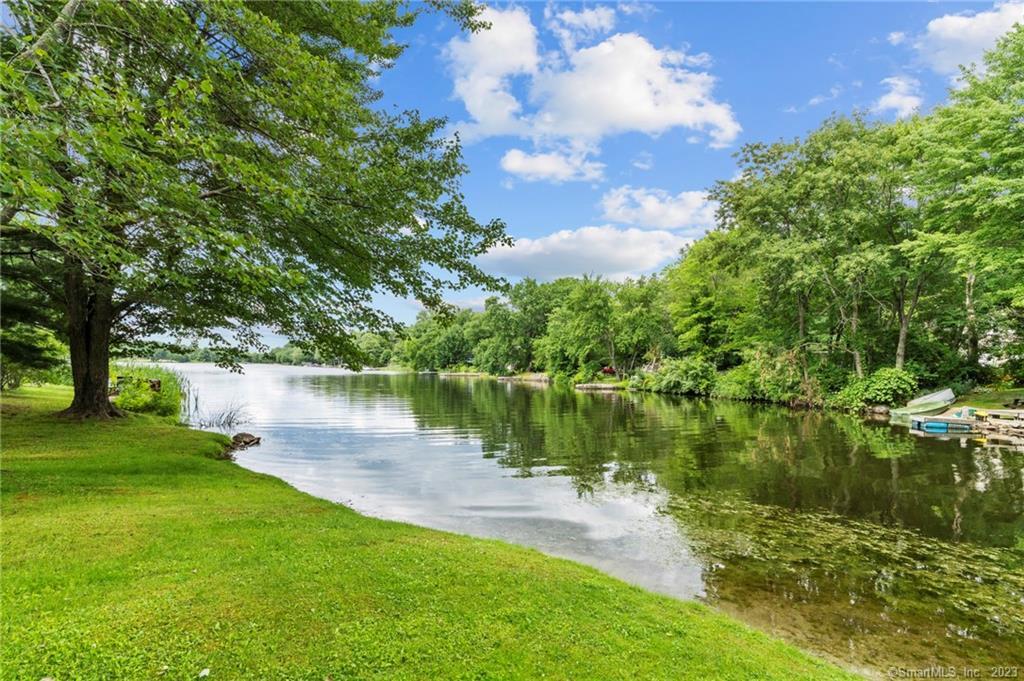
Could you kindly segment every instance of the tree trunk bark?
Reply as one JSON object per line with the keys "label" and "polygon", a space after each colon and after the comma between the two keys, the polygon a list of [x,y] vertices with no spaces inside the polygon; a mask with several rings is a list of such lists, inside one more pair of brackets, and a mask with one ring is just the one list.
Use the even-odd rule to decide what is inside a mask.
{"label": "tree trunk bark", "polygon": [[910,324],[921,298],[927,276],[923,273],[919,273],[909,305],[906,300],[907,282],[903,282],[897,298],[897,309],[899,324],[899,333],[896,354],[895,369],[903,369],[905,360],[907,341]]}
{"label": "tree trunk bark", "polygon": [[905,286],[898,298],[898,318],[900,322],[895,365],[895,369],[903,369],[905,359],[907,340],[910,323],[921,297],[924,281],[923,275],[919,275],[909,307],[906,303]]}
{"label": "tree trunk bark", "polygon": [[95,418],[104,419],[121,416],[121,412],[109,401],[109,357],[111,332],[114,315],[112,286],[87,276],[80,264],[69,259],[66,262],[65,280],[68,332],[74,392],[72,404],[60,415],[77,418]]}
{"label": "tree trunk bark", "polygon": [[964,334],[967,338],[968,352],[968,364],[973,367],[978,364],[980,352],[980,341],[978,332],[977,317],[974,300],[974,288],[976,280],[976,276],[974,272],[969,272],[966,278],[965,287],[965,299],[966,317],[964,330]]}
{"label": "tree trunk bark", "polygon": [[898,335],[898,340],[895,359],[895,369],[903,369],[906,351],[906,346],[910,317],[901,311],[899,318],[900,323]]}
{"label": "tree trunk bark", "polygon": [[859,347],[858,333],[859,317],[859,301],[855,299],[853,303],[850,326],[853,348],[852,352],[856,377],[861,380],[864,376],[862,357]]}

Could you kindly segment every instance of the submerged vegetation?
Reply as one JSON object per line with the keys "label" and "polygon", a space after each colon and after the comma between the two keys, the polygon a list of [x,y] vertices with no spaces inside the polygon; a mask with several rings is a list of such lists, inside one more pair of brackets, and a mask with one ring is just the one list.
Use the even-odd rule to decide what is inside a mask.
{"label": "submerged vegetation", "polygon": [[748,622],[844,660],[871,660],[876,669],[921,660],[1022,665],[1024,626],[1024,464],[1019,449],[970,442],[921,440],[903,430],[845,415],[727,402],[692,401],[654,395],[591,395],[555,390],[512,389],[495,382],[480,382],[469,388],[460,382],[410,376],[364,377],[359,381],[320,379],[317,390],[383,383],[407,398],[422,427],[473,433],[484,452],[518,476],[566,476],[582,496],[616,495],[617,490],[635,488],[666,494],[662,512],[679,523],[689,547],[704,565],[709,600]]}
{"label": "submerged vegetation", "polygon": [[3,678],[262,678],[536,678],[541,677],[622,678],[623,672],[652,679],[837,679],[851,676],[702,606],[648,593],[583,566],[498,542],[470,538],[362,516],[344,507],[303,494],[284,483],[215,458],[227,441],[223,436],[185,429],[152,417],[133,416],[110,423],[73,423],[49,415],[69,398],[69,388],[24,388],[3,398],[4,465],[3,494],[4,536],[2,598]]}
{"label": "submerged vegetation", "polygon": [[785,592],[794,614],[820,607],[816,626],[803,627],[796,639],[815,649],[841,649],[851,627],[862,632],[855,644],[864,658],[874,658],[878,668],[906,660],[906,642],[894,647],[892,637],[912,630],[919,641],[918,658],[953,666],[968,658],[977,664],[1024,664],[1024,653],[1017,643],[1024,638],[1024,546],[1008,549],[940,541],[899,527],[887,527],[821,511],[795,513],[776,506],[754,504],[738,496],[691,494],[674,498],[664,511],[682,524],[691,542],[711,566],[708,580],[713,602],[726,602],[727,608],[776,609],[771,592]]}

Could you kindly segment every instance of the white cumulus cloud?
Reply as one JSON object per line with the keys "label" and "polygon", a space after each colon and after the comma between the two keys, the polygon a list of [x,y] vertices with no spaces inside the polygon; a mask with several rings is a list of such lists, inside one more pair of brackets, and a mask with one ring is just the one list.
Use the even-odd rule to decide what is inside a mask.
{"label": "white cumulus cloud", "polygon": [[908,76],[899,75],[882,79],[881,84],[887,87],[888,91],[881,96],[873,105],[873,110],[878,113],[882,113],[893,110],[898,118],[904,118],[909,116],[919,109],[923,101],[920,92],[920,81]]}
{"label": "white cumulus cloud", "polygon": [[622,229],[610,226],[589,226],[573,230],[564,230],[539,238],[520,238],[513,245],[496,247],[479,258],[479,264],[488,271],[504,276],[531,277],[542,280],[551,280],[559,277],[595,274],[618,280],[648,272],[676,258],[680,249],[693,240],[662,230]]}
{"label": "white cumulus cloud", "polygon": [[578,41],[589,40],[609,32],[614,28],[616,21],[615,11],[611,7],[603,6],[577,11],[569,10],[559,10],[549,4],[544,11],[547,28],[557,37],[564,51],[570,52],[574,49]]}
{"label": "white cumulus cloud", "polygon": [[604,164],[589,160],[581,153],[544,152],[528,153],[514,147],[504,154],[500,162],[501,168],[507,172],[528,181],[536,181],[545,180],[557,183],[568,181],[596,181],[602,179]]}
{"label": "white cumulus cloud", "polygon": [[511,91],[511,78],[536,73],[540,63],[537,33],[527,10],[519,7],[511,7],[505,11],[485,8],[479,18],[491,24],[491,28],[471,34],[468,38],[456,37],[449,42],[444,53],[452,69],[455,93],[475,122],[462,128],[469,138],[501,134],[515,134],[527,132],[527,126],[521,118],[522,105]]}
{"label": "white cumulus cloud", "polygon": [[611,190],[604,194],[601,201],[604,217],[609,220],[633,226],[671,230],[684,229],[692,236],[698,236],[714,226],[716,202],[709,200],[704,191],[684,191],[674,195],[662,190],[625,185]]}
{"label": "white cumulus cloud", "polygon": [[938,73],[954,76],[958,74],[960,65],[980,64],[983,53],[993,47],[998,39],[1009,30],[1015,22],[1024,22],[1024,0],[997,3],[989,10],[972,13],[950,14],[931,20],[923,33],[914,40],[913,46],[923,61]]}
{"label": "white cumulus cloud", "polygon": [[[534,162],[551,164],[554,149],[585,149],[587,157],[599,154],[602,138],[632,131],[656,136],[675,128],[685,128],[715,148],[729,146],[742,130],[730,105],[715,98],[716,79],[708,72],[712,59],[707,53],[690,53],[685,49],[659,48],[638,33],[612,33],[616,22],[616,9],[609,6],[564,10],[550,4],[545,10],[544,28],[557,38],[561,49],[546,53],[529,12],[522,7],[486,8],[480,18],[490,23],[491,29],[453,38],[443,50],[453,78],[455,96],[463,102],[469,117],[456,127],[467,141],[508,134],[532,141]],[[595,161],[575,159],[581,178],[593,173]],[[509,160],[526,163],[526,152]],[[550,175],[553,180],[562,177],[561,170]]]}
{"label": "white cumulus cloud", "polygon": [[658,49],[643,37],[634,33],[613,35],[595,46],[578,50],[570,55],[568,67],[561,70],[540,70],[533,78],[531,97],[542,104],[533,119],[533,131],[543,136],[565,137],[596,142],[606,135],[635,131],[655,136],[675,127],[682,127],[709,134],[712,146],[728,146],[742,130],[730,106],[714,99],[715,78],[705,72],[686,69],[688,54],[670,49]]}
{"label": "white cumulus cloud", "polygon": [[887,41],[892,45],[896,46],[902,44],[906,39],[906,32],[895,31],[889,33],[887,37]]}

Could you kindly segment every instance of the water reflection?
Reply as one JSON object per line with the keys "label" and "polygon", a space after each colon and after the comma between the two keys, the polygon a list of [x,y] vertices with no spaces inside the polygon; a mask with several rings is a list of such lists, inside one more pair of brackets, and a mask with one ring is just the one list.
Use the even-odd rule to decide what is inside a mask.
{"label": "water reflection", "polygon": [[855,668],[877,672],[893,664],[1024,664],[1024,492],[1024,454],[962,440],[917,439],[902,429],[846,417],[729,402],[692,401],[633,394],[584,394],[488,381],[405,375],[346,374],[329,370],[257,366],[238,378],[208,367],[182,365],[205,401],[245,401],[263,445],[240,456],[241,465],[280,476],[302,490],[349,504],[361,512],[478,535],[502,538],[586,562],[645,587],[682,597],[705,599],[742,618]]}

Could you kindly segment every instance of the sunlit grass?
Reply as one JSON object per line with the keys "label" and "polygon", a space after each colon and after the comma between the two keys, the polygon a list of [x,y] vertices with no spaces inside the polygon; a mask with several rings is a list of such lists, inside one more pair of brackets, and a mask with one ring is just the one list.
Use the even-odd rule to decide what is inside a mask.
{"label": "sunlit grass", "polygon": [[512,678],[819,679],[844,677],[842,672],[704,607],[650,594],[583,566],[513,546],[364,517],[347,508],[300,493],[284,483],[215,458],[227,440],[222,436],[185,429],[154,417],[133,416],[107,423],[71,423],[48,415],[69,402],[67,388],[42,387],[3,396],[2,678],[40,679],[195,678],[208,668],[210,678]]}
{"label": "sunlit grass", "polygon": [[965,406],[970,406],[991,409],[1003,409],[1007,403],[1012,403],[1014,399],[1020,399],[1024,400],[1024,387],[1013,388],[1013,389],[990,391],[978,391],[969,393],[963,396],[958,397],[955,407]]}

